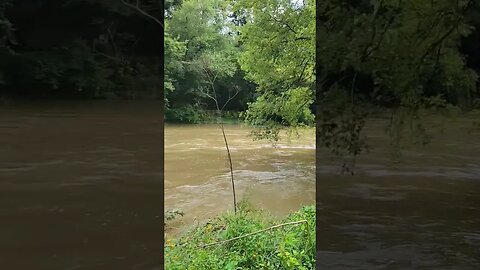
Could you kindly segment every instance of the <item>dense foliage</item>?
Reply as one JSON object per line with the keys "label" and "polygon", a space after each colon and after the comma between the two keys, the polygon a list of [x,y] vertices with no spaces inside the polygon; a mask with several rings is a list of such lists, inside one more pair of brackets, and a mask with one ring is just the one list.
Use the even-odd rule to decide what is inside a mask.
{"label": "dense foliage", "polygon": [[267,135],[267,128],[270,135],[278,135],[278,126],[312,125],[314,121],[311,107],[314,97],[315,67],[315,10],[313,1],[300,2],[284,1],[229,1],[207,0],[188,0],[184,1],[169,1],[166,6],[165,15],[165,48],[166,62],[165,71],[166,83],[164,87],[167,110],[190,110],[193,106],[199,113],[203,109],[215,109],[217,104],[225,110],[245,111],[244,117],[247,122],[261,128],[259,135]]}
{"label": "dense foliage", "polygon": [[[254,210],[246,204],[242,204],[237,215],[227,214],[210,221],[188,232],[177,240],[168,240],[165,249],[165,269],[173,270],[196,269],[249,269],[300,270],[315,269],[315,206],[307,206],[292,214],[284,220],[277,220],[258,210]],[[226,243],[209,246],[203,246],[215,242],[225,240],[251,233],[279,224],[303,220],[308,220],[306,222],[269,230]]]}
{"label": "dense foliage", "polygon": [[300,125],[311,125],[315,121],[310,105],[314,102],[315,74],[315,1],[305,1],[277,0],[261,1],[241,0],[236,3],[235,7],[245,20],[245,24],[241,29],[240,37],[244,48],[240,61],[242,67],[246,73],[246,78],[256,83],[258,96],[249,106],[245,114],[247,122],[263,128],[258,131],[257,135],[271,139],[278,139],[278,124],[293,127]]}
{"label": "dense foliage", "polygon": [[[317,48],[319,75],[317,96],[319,108],[317,127],[320,143],[342,157],[355,156],[365,150],[367,146],[363,132],[367,117],[381,113],[389,116],[390,122],[387,130],[392,140],[393,150],[401,150],[400,140],[406,132],[417,138],[416,142],[422,144],[428,143],[430,136],[423,124],[419,112],[425,109],[433,108],[443,110],[450,110],[455,107],[465,110],[471,109],[480,95],[478,89],[479,54],[470,49],[474,42],[478,45],[478,13],[478,4],[474,1],[420,1],[384,0],[358,1],[328,0],[318,2],[317,27]],[[467,38],[476,30],[477,40]]]}
{"label": "dense foliage", "polygon": [[[480,2],[472,0],[446,1],[363,0],[359,1],[331,0],[321,1],[314,7],[315,1],[270,0],[264,1],[242,0],[234,1],[188,0],[183,1],[170,1],[166,8],[166,52],[167,62],[165,91],[170,108],[194,112],[214,108],[209,89],[216,89],[219,103],[223,104],[234,94],[240,93],[228,109],[243,111],[244,120],[256,126],[255,135],[274,140],[279,140],[279,130],[285,126],[292,127],[314,124],[314,113],[318,113],[317,128],[320,146],[326,147],[345,161],[352,159],[369,148],[364,132],[368,117],[382,115],[389,118],[387,129],[394,152],[401,152],[402,138],[413,137],[418,144],[427,144],[431,137],[421,118],[421,110],[435,109],[435,113],[447,113],[479,107],[480,99],[478,73],[480,69],[480,53],[476,49],[480,43]],[[317,104],[313,107],[315,88]]]}
{"label": "dense foliage", "polygon": [[[29,97],[114,98],[161,98],[161,69],[161,25],[130,6],[128,1],[57,0],[41,1],[19,1],[1,0],[0,5],[0,96]],[[162,8],[157,1],[139,1],[139,8],[151,16],[158,16]]]}
{"label": "dense foliage", "polygon": [[[165,82],[164,86],[167,109],[187,109],[192,107],[200,111],[207,109],[216,109],[215,102],[209,97],[215,95],[218,103],[223,107],[227,100],[236,94],[236,98],[225,109],[243,110],[251,95],[251,84],[246,81],[237,61],[240,49],[234,30],[235,24],[231,21],[230,6],[227,1],[213,0],[191,0],[187,1],[168,2],[165,11]],[[211,92],[214,87],[215,93]]]}

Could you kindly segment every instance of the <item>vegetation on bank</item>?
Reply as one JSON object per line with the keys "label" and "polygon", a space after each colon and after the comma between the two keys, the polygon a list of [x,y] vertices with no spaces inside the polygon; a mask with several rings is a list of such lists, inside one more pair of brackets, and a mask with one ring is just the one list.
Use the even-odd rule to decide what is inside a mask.
{"label": "vegetation on bank", "polygon": [[163,61],[161,38],[161,25],[152,18],[161,18],[162,4],[157,1],[134,1],[50,0],[27,1],[0,0],[0,96],[15,98],[110,99],[162,99],[161,88],[163,84],[160,68]]}
{"label": "vegetation on bank", "polygon": [[247,203],[241,202],[236,215],[232,213],[225,214],[191,230],[176,240],[167,240],[165,248],[165,269],[172,270],[178,270],[193,269],[197,270],[208,269],[251,269],[300,270],[315,269],[315,231],[316,225],[314,205],[306,206],[282,220],[275,219],[262,211],[254,209]]}
{"label": "vegetation on bank", "polygon": [[480,36],[480,6],[477,0],[454,1],[442,0],[435,3],[422,1],[347,1],[329,0],[317,2],[313,1],[274,0],[260,1],[246,0],[230,1],[208,0],[169,0],[165,6],[165,100],[168,108],[179,109],[189,105],[204,109],[213,109],[215,105],[205,93],[205,89],[215,88],[217,100],[222,104],[235,94],[235,99],[224,109],[244,112],[242,119],[254,127],[256,137],[277,141],[279,132],[286,127],[312,125],[316,121],[319,147],[328,149],[342,161],[347,171],[353,172],[356,156],[369,151],[370,147],[365,131],[365,122],[379,111],[390,119],[385,128],[386,134],[392,141],[392,149],[400,153],[403,137],[417,137],[419,146],[424,145],[435,131],[427,128],[420,111],[431,108],[440,112],[454,108],[466,112],[480,105],[479,77],[480,55],[476,49]]}
{"label": "vegetation on bank", "polygon": [[[179,123],[200,124],[204,124],[217,123],[218,117],[218,112],[211,110],[205,110],[188,105],[180,108],[166,108],[165,113],[165,121],[172,123]],[[240,112],[234,111],[222,111],[222,118],[224,123],[237,123],[242,122]]]}
{"label": "vegetation on bank", "polygon": [[310,0],[300,2],[287,0],[271,1],[252,1],[192,0],[176,1],[172,0],[165,3],[165,79],[164,89],[166,109],[170,114],[167,120],[182,119],[186,122],[201,122],[201,113],[195,114],[192,109],[205,110],[214,110],[219,105],[222,110],[243,111],[242,119],[254,126],[261,127],[256,134],[265,136],[277,134],[278,126],[314,125],[313,105],[315,83],[315,2]]}
{"label": "vegetation on bank", "polygon": [[392,149],[401,154],[403,138],[418,138],[416,147],[424,145],[429,142],[434,130],[428,129],[421,113],[424,109],[438,109],[438,112],[455,107],[459,110],[468,111],[475,107],[480,96],[478,75],[480,54],[472,50],[474,43],[478,44],[480,30],[479,23],[479,2],[470,0],[462,1],[453,1],[443,0],[434,2],[418,1],[358,1],[350,2],[330,0],[317,2],[317,64],[320,71],[317,92],[317,135],[319,146],[327,148],[347,163],[345,167],[351,174],[357,156],[368,151],[370,147],[365,130],[366,119],[373,117],[367,106],[374,105],[382,109],[389,119],[386,128],[386,134],[391,140]]}

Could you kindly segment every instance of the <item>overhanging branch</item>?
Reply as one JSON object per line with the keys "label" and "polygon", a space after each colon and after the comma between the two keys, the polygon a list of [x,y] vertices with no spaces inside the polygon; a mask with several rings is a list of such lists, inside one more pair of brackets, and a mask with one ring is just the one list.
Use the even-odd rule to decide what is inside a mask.
{"label": "overhanging branch", "polygon": [[124,0],[120,0],[123,4],[130,8],[135,10],[141,14],[154,21],[158,24],[163,28],[164,28],[164,24],[157,18],[151,15],[142,9],[141,9],[139,5],[139,1],[137,0],[135,5],[132,4]]}

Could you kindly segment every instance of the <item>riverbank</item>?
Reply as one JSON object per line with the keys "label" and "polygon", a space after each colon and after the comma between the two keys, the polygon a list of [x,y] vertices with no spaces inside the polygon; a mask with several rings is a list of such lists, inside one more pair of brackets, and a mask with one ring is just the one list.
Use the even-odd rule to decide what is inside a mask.
{"label": "riverbank", "polygon": [[[196,108],[192,106],[188,106],[180,108],[165,108],[165,121],[168,123],[174,123],[197,124],[208,124],[217,123],[217,111],[213,110],[205,110]],[[224,123],[233,124],[238,124],[242,122],[241,112],[237,111],[222,111],[222,119]]]}
{"label": "riverbank", "polygon": [[315,205],[304,206],[284,219],[276,219],[266,212],[255,209],[247,203],[242,202],[236,215],[232,213],[223,214],[195,227],[176,239],[167,239],[165,249],[165,268],[171,270],[182,269],[260,269],[315,269]]}

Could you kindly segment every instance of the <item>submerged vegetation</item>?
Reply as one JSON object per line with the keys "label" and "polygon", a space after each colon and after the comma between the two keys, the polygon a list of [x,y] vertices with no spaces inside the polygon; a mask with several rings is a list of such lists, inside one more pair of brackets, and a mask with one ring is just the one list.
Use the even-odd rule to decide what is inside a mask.
{"label": "submerged vegetation", "polygon": [[197,270],[218,269],[261,269],[284,270],[305,270],[315,269],[315,233],[316,223],[315,206],[306,206],[282,220],[278,220],[259,210],[254,209],[247,203],[241,201],[237,214],[228,213],[207,222],[192,229],[176,240],[167,240],[165,248],[165,268],[171,270],[178,270],[193,269]]}

